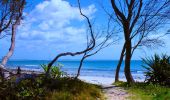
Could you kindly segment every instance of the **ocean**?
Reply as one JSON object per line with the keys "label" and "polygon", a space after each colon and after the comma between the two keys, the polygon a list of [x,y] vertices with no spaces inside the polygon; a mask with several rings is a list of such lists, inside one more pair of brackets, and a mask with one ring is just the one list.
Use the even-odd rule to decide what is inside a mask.
{"label": "ocean", "polygon": [[[81,76],[91,76],[108,77],[114,77],[115,75],[116,66],[118,62],[117,60],[91,60],[89,61],[84,61],[80,75]],[[41,69],[41,64],[47,64],[50,62],[46,60],[12,60],[8,62],[7,66],[9,66],[9,68],[18,68],[16,67],[20,66],[21,70],[30,70],[43,71],[42,67]],[[142,66],[143,64],[141,60],[132,60],[131,65],[131,70],[132,74],[135,79],[143,79],[145,78],[144,73],[146,71]],[[58,63],[62,64],[63,66],[61,70],[62,70],[68,74],[74,76],[77,72],[79,64],[79,61],[69,61],[64,60],[66,61],[59,61]],[[120,78],[124,79],[125,78],[124,73],[124,63],[123,61],[120,71]],[[56,62],[55,64],[57,64]]]}

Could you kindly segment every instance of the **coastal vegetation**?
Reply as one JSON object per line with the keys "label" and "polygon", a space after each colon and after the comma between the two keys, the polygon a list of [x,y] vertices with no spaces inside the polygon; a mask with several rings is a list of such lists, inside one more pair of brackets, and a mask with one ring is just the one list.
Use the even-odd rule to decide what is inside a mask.
{"label": "coastal vegetation", "polygon": [[[44,100],[87,100],[104,99],[103,95],[102,94],[101,88],[100,86],[84,82],[78,79],[76,79],[66,76],[65,73],[62,72],[59,67],[53,66],[52,67],[51,71],[50,69],[50,74],[48,78],[46,77],[45,73],[39,74],[19,74],[13,75],[9,78],[11,79],[3,80],[1,78],[0,83],[0,99],[7,100],[12,100],[10,99],[16,100],[20,99],[25,100],[29,99]],[[43,65],[43,68],[47,69],[45,68],[49,67],[47,65]]]}
{"label": "coastal vegetation", "polygon": [[170,56],[166,55],[164,55],[160,56],[155,54],[153,57],[149,58],[142,59],[144,60],[143,61],[145,65],[142,66],[148,70],[145,73],[146,78],[145,81],[147,83],[157,84],[165,86],[167,85],[167,86],[169,85],[170,87]]}
{"label": "coastal vegetation", "polygon": [[147,83],[142,83],[144,82],[140,83],[128,84],[127,82],[123,82],[119,81],[119,82],[114,83],[114,85],[121,87],[128,91],[129,95],[130,94],[128,98],[128,99],[133,100],[169,100],[170,98],[170,88],[165,86],[161,86],[157,84]]}
{"label": "coastal vegetation", "polygon": [[0,14],[1,12],[0,17],[0,34],[1,38],[3,38],[7,36],[7,34],[8,36],[10,31],[11,35],[11,40],[9,50],[5,56],[3,58],[1,62],[2,66],[0,67],[4,67],[7,63],[7,62],[9,59],[13,54],[15,47],[15,41],[17,28],[20,24],[23,16],[23,11],[25,7],[26,1],[27,0],[1,0],[0,3]]}
{"label": "coastal vegetation", "polygon": [[[57,55],[47,64],[42,64],[41,66],[44,72],[30,73],[23,73],[19,66],[17,71],[12,71],[6,68],[7,63],[10,58],[14,53],[16,37],[17,30],[21,30],[18,27],[24,19],[24,15],[26,15],[24,12],[26,8],[27,0],[0,0],[0,39],[5,38],[8,34],[11,40],[9,49],[6,55],[2,58],[0,68],[0,99],[5,100],[19,100],[17,99],[26,100],[28,99],[43,100],[101,100],[105,99],[102,91],[102,87],[98,85],[94,84],[88,83],[79,79],[80,73],[83,66],[83,62],[88,58],[96,54],[103,49],[108,47],[112,45],[117,41],[122,40],[118,37],[124,38],[123,45],[118,64],[117,65],[115,76],[115,81],[114,85],[119,87],[123,87],[130,94],[129,99],[135,100],[140,99],[153,100],[151,99],[160,100],[166,100],[170,99],[170,56],[166,55],[160,56],[156,54],[152,57],[148,58],[143,58],[143,66],[146,70],[144,74],[146,78],[144,82],[136,82],[133,77],[131,71],[131,65],[132,57],[137,49],[146,47],[152,49],[156,47],[160,47],[164,45],[164,40],[161,38],[168,34],[169,34],[169,30],[165,33],[160,33],[160,30],[166,28],[169,21],[170,9],[170,0],[110,0],[109,4],[111,5],[109,12],[101,5],[102,10],[107,14],[108,20],[106,20],[107,27],[96,31],[93,22],[92,18],[87,15],[81,5],[81,0],[76,0],[77,4],[76,10],[83,19],[87,25],[87,32],[85,32],[86,44],[83,49],[75,52],[65,52],[63,51]],[[65,56],[81,56],[80,63],[78,67],[76,75],[68,75],[66,72],[62,71],[62,64],[56,64],[60,58]],[[120,68],[124,60],[125,63],[124,68],[124,72],[125,78],[127,82],[119,82],[119,76]]]}
{"label": "coastal vegetation", "polygon": [[[30,99],[43,100],[41,99],[48,100],[91,100],[100,99],[102,100],[103,97],[102,92],[99,86],[87,83],[84,82],[80,80],[76,80],[71,78],[67,78],[49,79],[45,80],[41,77],[39,76],[37,76],[33,78],[26,78],[19,81],[19,82],[13,79],[6,81],[0,83],[1,84],[0,89],[0,99],[7,100],[15,99],[16,100],[21,99],[25,100]],[[33,77],[30,75],[26,77]]]}
{"label": "coastal vegetation", "polygon": [[[128,83],[133,83],[135,82],[132,75],[131,74],[131,59],[133,55],[137,48],[142,47],[149,47],[149,48],[161,46],[163,43],[163,41],[158,37],[161,37],[161,35],[157,34],[157,31],[166,26],[167,21],[169,17],[166,15],[170,8],[170,1],[168,0],[163,1],[161,0],[160,1],[154,0],[149,0],[145,1],[141,0],[125,0],[121,2],[118,0],[111,0],[112,8],[113,11],[115,16],[113,16],[110,12],[109,16],[112,16],[112,19],[117,21],[114,22],[117,24],[117,27],[120,27],[122,31],[124,39],[125,40],[117,67],[115,75],[115,81],[119,81],[119,73],[121,64],[123,60],[124,57],[125,59],[125,63],[124,72],[126,79]],[[154,35],[159,35],[157,38],[157,36],[150,38],[150,37]]]}
{"label": "coastal vegetation", "polygon": [[130,94],[129,99],[135,100],[137,99],[144,100],[142,99],[149,100],[166,100],[170,99],[170,79],[169,81],[170,75],[170,56],[168,56],[165,54],[164,54],[161,56],[160,56],[156,54],[152,57],[148,58],[144,58],[143,60],[144,64],[143,67],[147,69],[145,73],[146,79],[145,77],[145,82],[140,82],[129,84],[126,82],[121,82],[121,81],[113,83],[117,86],[123,87],[124,89],[128,90],[128,91],[131,95]]}

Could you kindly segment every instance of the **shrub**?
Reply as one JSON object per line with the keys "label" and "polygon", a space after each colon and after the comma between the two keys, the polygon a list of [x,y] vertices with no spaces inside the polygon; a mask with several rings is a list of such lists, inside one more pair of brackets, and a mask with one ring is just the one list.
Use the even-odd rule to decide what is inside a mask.
{"label": "shrub", "polygon": [[41,78],[36,76],[37,77],[29,77],[32,75],[28,76],[30,75],[23,75],[22,77],[14,76],[10,78],[12,79],[6,80],[2,83],[0,83],[1,84],[0,87],[0,100],[2,99],[3,100],[15,100],[22,99],[20,100],[31,99],[36,99],[36,100],[44,97],[46,93],[45,89],[42,85],[42,80]]}
{"label": "shrub", "polygon": [[[52,66],[52,67],[49,74],[50,74],[49,77],[46,77],[46,74],[23,74],[11,76],[8,80],[4,80],[2,83],[0,80],[0,100],[94,100],[98,98],[102,98],[100,87],[98,86],[83,82],[83,81],[66,76],[68,75],[62,71],[61,72],[61,68],[62,66],[58,64],[58,66]],[[47,65],[42,65],[42,66],[45,72],[47,68]]]}
{"label": "shrub", "polygon": [[52,86],[54,90],[55,91],[51,92],[50,97],[52,100],[96,100],[100,99],[98,100],[103,100],[102,97],[100,88],[102,87],[95,85],[86,83],[80,80],[72,78],[61,78],[56,85],[59,87],[53,86]]}
{"label": "shrub", "polygon": [[41,68],[42,67],[44,72],[46,73],[48,68],[49,67],[45,64],[41,64]]}
{"label": "shrub", "polygon": [[[52,66],[50,70],[50,74],[49,72],[51,78],[58,78],[63,77],[67,75],[64,71],[61,71],[61,68],[64,66],[60,64],[57,64],[57,66]],[[46,74],[48,67],[48,66],[49,65],[42,64],[41,66]]]}
{"label": "shrub", "polygon": [[19,81],[16,82],[17,77],[15,77],[12,79],[3,82],[5,83],[0,83],[0,100],[44,100],[42,99],[47,100],[94,100],[98,98],[102,98],[101,91],[99,86],[86,83],[80,80],[76,80],[73,78],[67,77],[55,78],[57,79],[52,78],[44,79],[45,78],[44,76],[46,75],[42,75],[40,76],[23,78]]}
{"label": "shrub", "polygon": [[151,84],[145,83],[139,83],[129,84],[126,82],[116,82],[118,83],[113,83],[117,86],[122,87],[127,90],[130,95],[129,96],[127,99],[130,100],[170,100],[170,88],[164,87],[166,86],[160,86],[159,84],[155,84],[149,83]]}
{"label": "shrub", "polygon": [[143,59],[143,61],[145,65],[142,67],[146,68],[147,71],[145,73],[146,78],[145,81],[149,83],[164,85],[169,85],[170,87],[170,81],[169,83],[170,79],[170,56],[164,55],[160,56],[155,54],[153,57],[149,58],[147,58]]}

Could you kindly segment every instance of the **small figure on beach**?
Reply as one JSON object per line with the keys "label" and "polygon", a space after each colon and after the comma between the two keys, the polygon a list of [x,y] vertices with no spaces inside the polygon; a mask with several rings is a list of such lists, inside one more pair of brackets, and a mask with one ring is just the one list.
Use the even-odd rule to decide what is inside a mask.
{"label": "small figure on beach", "polygon": [[21,70],[20,66],[18,66],[17,73],[19,76],[21,74]]}

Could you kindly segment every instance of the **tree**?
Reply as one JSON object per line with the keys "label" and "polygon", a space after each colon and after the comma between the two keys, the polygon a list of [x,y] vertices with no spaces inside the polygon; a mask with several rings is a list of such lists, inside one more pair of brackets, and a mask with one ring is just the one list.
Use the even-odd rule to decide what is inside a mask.
{"label": "tree", "polygon": [[[6,56],[3,57],[2,61],[2,65],[6,65],[6,64],[8,60],[12,55],[14,51],[15,45],[16,30],[18,25],[19,25],[22,18],[24,6],[26,2],[25,0],[7,0],[3,2],[2,3],[6,2],[5,3],[4,5],[5,7],[7,9],[2,11],[11,13],[9,18],[5,17],[2,18],[3,20],[1,20],[1,23],[4,23],[4,20],[9,20],[10,21],[6,23],[8,24],[2,24],[2,28],[4,25],[4,29],[3,27],[1,30],[2,33],[3,29],[5,30],[5,26],[7,30],[7,28],[10,29],[11,27],[11,43],[8,53],[7,52]],[[4,18],[6,19],[3,19]]]}
{"label": "tree", "polygon": [[10,4],[8,0],[1,0],[0,3],[0,36],[1,34],[1,33],[9,27],[11,23],[13,17],[13,13],[15,12],[11,11],[9,7],[10,7]]}
{"label": "tree", "polygon": [[[80,13],[87,21],[90,32],[90,37],[89,42],[90,40],[90,45],[87,46],[84,50],[76,52],[67,52],[58,54],[48,65],[47,72],[46,73],[46,77],[48,77],[50,70],[53,64],[57,61],[58,61],[59,58],[65,56],[74,56],[83,54],[88,51],[89,51],[95,47],[96,43],[95,38],[95,34],[94,36],[92,25],[89,18],[81,12],[81,11],[80,9]],[[87,34],[88,36],[88,33]]]}
{"label": "tree", "polygon": [[[78,0],[78,6],[81,17],[82,15],[86,20],[88,25],[89,33],[87,31],[86,35],[86,39],[87,45],[85,49],[81,51],[75,52],[69,52],[58,54],[48,65],[48,69],[46,75],[48,76],[51,66],[61,57],[64,56],[70,56],[83,55],[82,60],[81,58],[80,64],[78,68],[77,74],[75,78],[76,80],[80,74],[80,71],[83,64],[83,61],[87,58],[94,55],[100,51],[101,50],[111,45],[116,41],[118,40],[110,41],[109,43],[109,40],[111,40],[114,34],[113,30],[109,30],[109,28],[110,24],[109,26],[110,21],[108,21],[108,25],[107,32],[103,31],[101,33],[99,32],[95,32],[92,24],[91,23],[90,18],[83,13],[81,9],[80,0]],[[101,39],[101,38],[105,38],[103,39],[99,42],[97,41]]]}
{"label": "tree", "polygon": [[[99,34],[99,32],[96,33],[95,39],[96,43],[99,43],[95,45],[95,47],[90,50],[85,52],[83,55],[82,60],[81,58],[80,63],[78,69],[77,74],[75,78],[76,79],[79,77],[81,68],[82,68],[84,60],[91,56],[95,55],[96,54],[103,49],[111,45],[117,41],[119,39],[112,40],[114,41],[109,42],[107,41],[111,40],[111,39],[115,33],[114,33],[112,29],[110,32],[110,19],[112,18],[109,18],[107,29],[107,30],[106,32],[102,32],[100,36],[98,36]],[[76,0],[78,1],[78,3],[80,14],[86,16],[87,19],[90,19],[85,15],[83,14],[81,9],[80,0]],[[99,42],[96,41],[99,40],[101,37],[105,38],[101,41]],[[89,44],[87,39],[87,49],[89,45],[90,47],[90,42]],[[90,22],[89,24],[91,24]],[[87,38],[88,40],[88,37]]]}
{"label": "tree", "polygon": [[119,81],[119,75],[121,64],[122,64],[125,53],[125,49],[126,45],[125,47],[126,44],[124,43],[121,53],[118,64],[117,64],[115,76],[115,82]]}
{"label": "tree", "polygon": [[[120,71],[118,70],[121,68],[119,68],[123,59],[124,53],[122,52],[125,52],[125,66],[124,70],[126,78],[128,83],[132,83],[135,81],[134,80],[131,74],[130,67],[131,59],[134,52],[139,46],[144,46],[143,44],[145,43],[152,44],[156,42],[157,44],[158,42],[159,41],[154,38],[150,38],[148,37],[155,34],[159,31],[156,30],[163,26],[165,26],[164,24],[168,18],[167,19],[169,12],[170,6],[170,0],[146,0],[148,1],[140,0],[122,0],[124,1],[118,0],[111,0],[112,8],[114,11],[115,15],[114,19],[115,18],[122,29],[124,34],[124,41],[125,39],[124,47],[123,47],[120,59],[120,63],[118,64],[117,71]],[[118,77],[118,73],[119,72],[116,72],[117,75],[115,76]],[[117,77],[116,79],[117,80],[118,78]]]}

